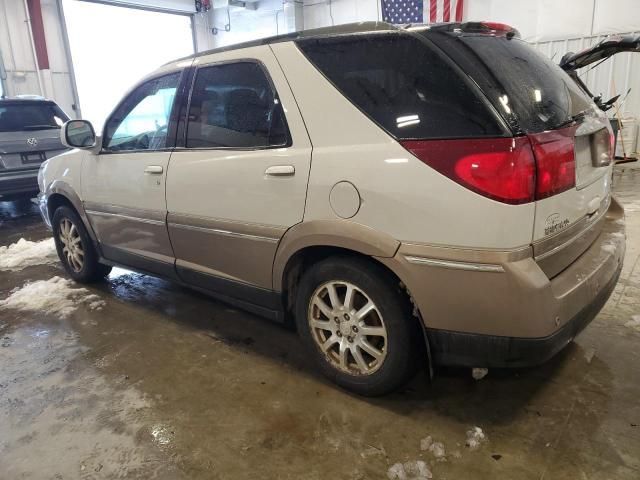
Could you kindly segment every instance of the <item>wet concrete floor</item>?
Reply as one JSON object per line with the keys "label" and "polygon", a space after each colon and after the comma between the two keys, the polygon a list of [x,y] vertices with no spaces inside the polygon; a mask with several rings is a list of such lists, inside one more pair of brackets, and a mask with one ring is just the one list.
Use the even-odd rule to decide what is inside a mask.
{"label": "wet concrete floor", "polygon": [[[622,279],[601,314],[565,351],[540,368],[514,371],[493,371],[481,381],[473,381],[468,370],[439,370],[432,384],[423,373],[399,393],[375,400],[347,394],[318,376],[294,332],[171,283],[123,270],[115,270],[104,284],[89,288],[107,303],[103,310],[93,311],[84,305],[65,320],[49,315],[0,309],[0,479],[98,479],[102,478],[191,479],[384,479],[393,463],[422,459],[431,465],[434,479],[640,479],[640,331],[624,325],[640,312],[640,164],[616,166],[615,191],[627,209],[628,247]],[[35,241],[49,236],[32,204],[0,203],[0,245],[8,245],[23,237]],[[0,272],[0,300],[27,282],[65,274],[56,264],[30,267],[18,272]],[[444,444],[447,461],[436,461],[431,454],[420,450],[420,440],[428,435]],[[489,439],[475,451],[465,447],[465,432],[475,425],[481,427]]]}

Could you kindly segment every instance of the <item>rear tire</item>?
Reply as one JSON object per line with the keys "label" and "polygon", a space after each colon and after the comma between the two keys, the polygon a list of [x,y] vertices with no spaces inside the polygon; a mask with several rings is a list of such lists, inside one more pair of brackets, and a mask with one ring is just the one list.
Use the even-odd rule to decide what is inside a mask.
{"label": "rear tire", "polygon": [[333,257],[313,265],[303,275],[298,288],[295,310],[298,332],[313,355],[321,371],[331,380],[346,389],[365,396],[379,396],[393,391],[408,381],[416,372],[418,364],[415,360],[421,337],[420,327],[412,316],[409,301],[397,282],[386,270],[370,261],[348,257]]}
{"label": "rear tire", "polygon": [[52,221],[52,225],[57,253],[67,273],[76,281],[82,283],[92,283],[103,279],[111,272],[111,267],[98,263],[99,256],[89,235],[82,221],[75,211],[67,206],[61,206],[55,210]]}

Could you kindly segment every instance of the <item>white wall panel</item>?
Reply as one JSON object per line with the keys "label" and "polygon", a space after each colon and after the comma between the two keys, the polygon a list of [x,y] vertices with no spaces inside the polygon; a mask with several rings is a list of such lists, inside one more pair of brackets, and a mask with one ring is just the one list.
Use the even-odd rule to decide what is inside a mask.
{"label": "white wall panel", "polygon": [[304,5],[304,28],[309,29],[362,21],[374,21],[380,18],[379,0],[332,0],[331,2],[319,0],[305,0]]}
{"label": "white wall panel", "polygon": [[[228,10],[228,16],[226,8],[211,10],[212,21],[209,26],[217,28],[218,34],[212,35],[212,39],[214,47],[220,47],[266,37],[287,33],[284,8],[282,0],[263,0],[259,2],[256,10],[233,7]],[[225,25],[230,24],[230,31],[225,31]]]}
{"label": "white wall panel", "polygon": [[640,30],[640,1],[636,0],[597,0],[596,5],[594,19],[594,34],[603,34],[607,33],[636,31]]}
{"label": "white wall panel", "polygon": [[503,22],[518,28],[524,39],[532,41],[543,41],[608,33],[640,30],[640,0],[471,0],[467,0],[465,4],[465,20],[489,20]]}

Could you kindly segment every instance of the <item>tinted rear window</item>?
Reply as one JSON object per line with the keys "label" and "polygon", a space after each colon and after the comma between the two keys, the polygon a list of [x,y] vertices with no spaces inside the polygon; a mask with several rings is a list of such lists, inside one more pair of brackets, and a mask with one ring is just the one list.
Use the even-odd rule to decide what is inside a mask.
{"label": "tinted rear window", "polygon": [[492,111],[482,102],[458,73],[420,39],[404,34],[382,34],[381,35],[351,36],[304,40],[297,44],[309,59],[350,101],[379,125],[396,138],[463,138],[485,136],[500,136],[504,134]]}
{"label": "tinted rear window", "polygon": [[14,104],[0,104],[0,132],[32,131],[56,128],[60,128],[68,118],[57,105],[48,103],[40,103],[32,104],[16,103]]}
{"label": "tinted rear window", "polygon": [[497,37],[486,35],[462,35],[460,40],[476,58],[486,65],[502,87],[504,94],[492,99],[499,111],[509,114],[513,111],[521,128],[528,133],[539,132],[556,128],[573,116],[591,107],[590,101],[571,78],[556,64],[526,43],[516,38]]}

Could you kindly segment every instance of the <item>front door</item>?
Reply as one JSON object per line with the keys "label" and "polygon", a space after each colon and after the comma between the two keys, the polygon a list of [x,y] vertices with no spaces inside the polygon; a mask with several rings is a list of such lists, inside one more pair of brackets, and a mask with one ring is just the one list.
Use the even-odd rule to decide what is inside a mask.
{"label": "front door", "polygon": [[292,94],[274,55],[268,45],[199,57],[193,62],[196,69],[183,144],[171,157],[167,188],[168,228],[175,253],[178,274],[185,280],[218,291],[223,294],[248,299],[252,303],[268,307],[272,285],[272,266],[279,240],[288,228],[302,221],[311,159],[311,144]]}
{"label": "front door", "polygon": [[166,227],[165,183],[168,165],[174,140],[169,132],[173,131],[170,120],[181,73],[175,72],[143,83],[129,94],[112,115],[105,126],[100,153],[87,155],[83,162],[82,188],[86,212],[99,241],[102,254],[107,259],[149,272],[172,276],[174,257]]}

